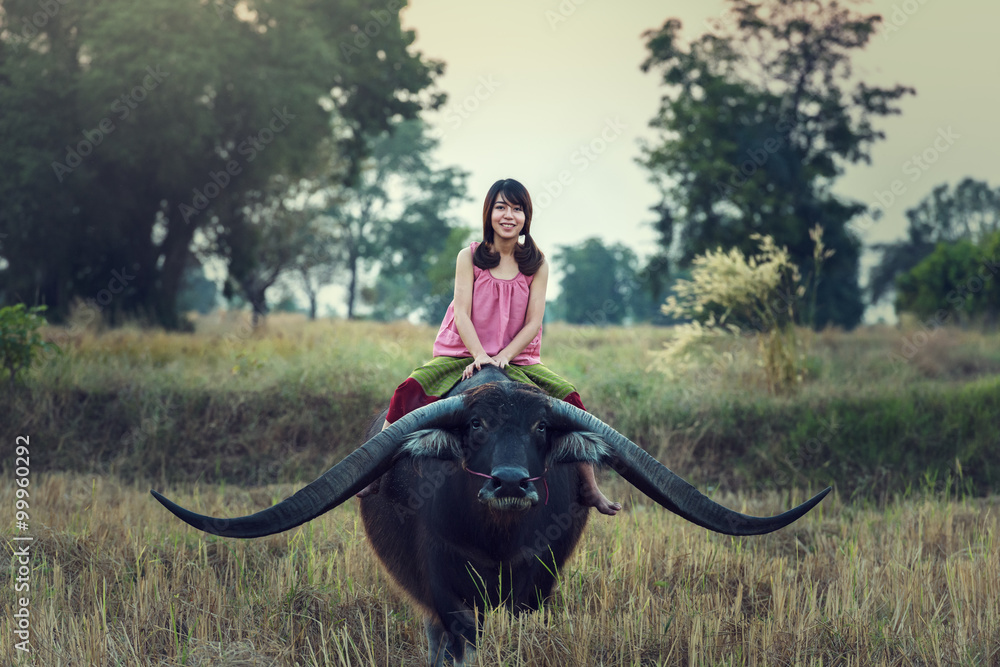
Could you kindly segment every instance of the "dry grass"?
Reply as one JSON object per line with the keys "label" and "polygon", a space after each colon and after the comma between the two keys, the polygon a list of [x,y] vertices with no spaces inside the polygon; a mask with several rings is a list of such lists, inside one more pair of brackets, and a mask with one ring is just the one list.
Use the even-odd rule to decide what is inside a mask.
{"label": "dry grass", "polygon": [[[556,599],[545,612],[521,617],[490,613],[481,643],[481,664],[528,665],[798,665],[1000,665],[1000,516],[996,499],[959,502],[928,498],[897,502],[881,511],[845,505],[832,496],[804,519],[775,535],[740,540],[709,533],[662,510],[634,504],[616,519],[594,518],[575,557],[565,569]],[[185,527],[140,488],[68,474],[50,474],[32,479],[31,631],[34,662],[18,661],[10,622],[0,626],[0,658],[3,664],[72,665],[219,665],[419,665],[425,649],[422,626],[373,560],[352,503],[289,533],[249,542],[214,538]],[[255,489],[201,488],[194,494],[175,493],[177,501],[204,512],[230,515],[252,512],[294,490],[288,485]],[[725,496],[719,501],[750,513],[769,514],[801,498]],[[0,592],[5,611],[14,608],[12,585]],[[3,485],[0,506],[13,507],[13,488]],[[611,483],[611,492],[621,499],[627,488]]]}

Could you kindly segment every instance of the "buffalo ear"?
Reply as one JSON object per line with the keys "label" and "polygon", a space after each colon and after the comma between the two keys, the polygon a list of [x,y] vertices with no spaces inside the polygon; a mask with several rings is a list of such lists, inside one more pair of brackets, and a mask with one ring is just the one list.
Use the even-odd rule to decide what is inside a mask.
{"label": "buffalo ear", "polygon": [[451,431],[439,429],[425,429],[416,431],[406,436],[402,443],[401,452],[415,458],[420,457],[448,460],[459,460],[463,458],[461,447],[461,439]]}
{"label": "buffalo ear", "polygon": [[552,463],[588,462],[598,464],[606,461],[609,451],[605,441],[595,432],[573,430],[554,437],[551,459]]}

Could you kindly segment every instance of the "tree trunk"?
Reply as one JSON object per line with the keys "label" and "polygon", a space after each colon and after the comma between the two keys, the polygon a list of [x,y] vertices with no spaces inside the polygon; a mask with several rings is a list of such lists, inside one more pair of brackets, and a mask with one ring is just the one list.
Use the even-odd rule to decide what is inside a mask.
{"label": "tree trunk", "polygon": [[253,331],[262,325],[268,312],[266,301],[266,290],[270,285],[270,283],[255,276],[251,276],[249,280],[244,280],[240,282],[241,289],[251,306],[252,311],[251,316],[251,324]]}
{"label": "tree trunk", "polygon": [[347,312],[347,316],[349,320],[355,319],[354,307],[358,278],[358,267],[359,259],[356,252],[352,249],[349,260],[349,266],[350,276],[347,303],[348,307]]}
{"label": "tree trunk", "polygon": [[299,274],[302,281],[303,287],[309,301],[309,320],[313,322],[316,318],[318,294],[320,286],[314,288],[308,270],[300,267]]}
{"label": "tree trunk", "polygon": [[152,267],[148,267],[151,273],[155,272],[153,279],[153,293],[154,315],[160,325],[168,329],[180,329],[182,324],[177,312],[177,299],[181,286],[184,271],[190,256],[190,245],[197,227],[172,216],[170,221],[169,230],[162,247],[164,262],[158,272]]}
{"label": "tree trunk", "polygon": [[255,304],[252,310],[251,326],[252,330],[256,330],[264,323],[266,316],[266,312],[262,312]]}

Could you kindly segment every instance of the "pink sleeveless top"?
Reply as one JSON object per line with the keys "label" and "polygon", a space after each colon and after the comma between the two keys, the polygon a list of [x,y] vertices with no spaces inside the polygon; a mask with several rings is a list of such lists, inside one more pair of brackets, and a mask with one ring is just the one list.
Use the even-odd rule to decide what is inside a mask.
{"label": "pink sleeveless top", "polygon": [[[496,278],[487,270],[481,269],[473,264],[474,278],[471,319],[479,339],[485,350],[491,356],[496,355],[509,344],[525,324],[530,288],[533,278],[520,273],[513,279],[505,280]],[[455,324],[454,309],[456,304],[452,301],[443,320],[433,347],[433,356],[473,357],[463,342]],[[527,365],[540,363],[541,326],[539,332],[520,354],[511,359],[511,363]],[[473,253],[480,242],[473,242],[470,247]]]}

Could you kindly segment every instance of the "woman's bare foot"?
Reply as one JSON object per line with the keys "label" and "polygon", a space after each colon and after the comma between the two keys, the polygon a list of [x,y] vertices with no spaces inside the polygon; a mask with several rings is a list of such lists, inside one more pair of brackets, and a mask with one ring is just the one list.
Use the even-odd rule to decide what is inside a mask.
{"label": "woman's bare foot", "polygon": [[610,501],[603,493],[598,486],[595,477],[593,465],[581,461],[578,465],[578,469],[581,479],[581,497],[586,505],[594,507],[601,513],[610,516],[616,515],[622,508],[620,503]]}

